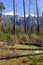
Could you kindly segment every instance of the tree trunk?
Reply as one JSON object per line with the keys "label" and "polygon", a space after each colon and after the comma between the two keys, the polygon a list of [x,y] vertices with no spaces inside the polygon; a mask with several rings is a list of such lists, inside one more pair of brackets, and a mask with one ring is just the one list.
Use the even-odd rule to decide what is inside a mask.
{"label": "tree trunk", "polygon": [[0,20],[1,22],[2,11],[1,9],[0,12]]}
{"label": "tree trunk", "polygon": [[28,27],[28,34],[30,37],[30,0],[29,1],[29,16]]}
{"label": "tree trunk", "polygon": [[26,34],[26,16],[25,5],[25,0],[23,0],[23,4],[24,16],[24,31]]}
{"label": "tree trunk", "polygon": [[39,33],[39,15],[38,8],[38,4],[37,0],[36,1],[36,5],[37,17],[37,22],[38,26],[37,31],[38,29],[38,35]]}
{"label": "tree trunk", "polygon": [[15,0],[13,0],[13,5],[14,17],[14,27],[13,32],[15,36],[16,34],[16,21],[15,10]]}

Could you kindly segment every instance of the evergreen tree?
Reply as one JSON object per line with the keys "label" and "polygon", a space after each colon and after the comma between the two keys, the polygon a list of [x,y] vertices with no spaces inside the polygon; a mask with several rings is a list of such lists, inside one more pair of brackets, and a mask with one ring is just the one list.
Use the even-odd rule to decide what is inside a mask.
{"label": "evergreen tree", "polygon": [[2,12],[5,8],[4,3],[2,2],[0,2],[0,19],[1,21]]}

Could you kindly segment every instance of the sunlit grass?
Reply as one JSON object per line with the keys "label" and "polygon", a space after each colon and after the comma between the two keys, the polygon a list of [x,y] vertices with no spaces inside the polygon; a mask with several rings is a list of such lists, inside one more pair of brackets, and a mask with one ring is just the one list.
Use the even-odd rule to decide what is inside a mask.
{"label": "sunlit grass", "polygon": [[13,46],[6,46],[6,48],[19,48],[28,49],[32,49],[39,48],[39,47],[31,45],[24,45],[20,44],[16,44]]}

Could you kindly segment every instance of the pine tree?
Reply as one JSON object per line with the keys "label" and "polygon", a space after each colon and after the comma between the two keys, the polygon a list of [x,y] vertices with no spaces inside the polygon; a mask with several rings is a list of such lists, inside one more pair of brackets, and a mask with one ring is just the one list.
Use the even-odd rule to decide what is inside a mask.
{"label": "pine tree", "polygon": [[0,19],[1,21],[2,12],[5,8],[4,3],[2,2],[0,2]]}

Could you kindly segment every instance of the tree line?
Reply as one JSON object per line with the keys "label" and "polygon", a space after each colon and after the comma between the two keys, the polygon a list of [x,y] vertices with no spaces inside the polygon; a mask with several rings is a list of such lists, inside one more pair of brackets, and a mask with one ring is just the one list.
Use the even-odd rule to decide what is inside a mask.
{"label": "tree line", "polygon": [[[29,22],[28,23],[30,23],[30,10],[31,10],[31,6],[32,4],[35,4],[35,6],[36,8],[33,9],[36,9],[36,15],[37,15],[37,24],[38,26],[37,26],[37,32],[39,34],[40,30],[39,30],[39,9],[38,9],[39,7],[38,7],[38,0],[30,0],[28,2],[29,3],[28,8],[29,8]],[[30,32],[30,25],[28,25],[28,32],[26,32],[26,4],[25,4],[25,0],[22,0],[23,1],[23,12],[24,12],[24,25],[23,26],[24,27],[24,32],[25,34],[29,34],[30,35],[31,32]],[[16,12],[16,0],[12,0],[13,1],[13,12],[14,12],[14,26],[13,26],[13,34],[16,35],[16,15],[15,15],[15,12]],[[0,21],[1,21],[2,12],[5,9],[4,3],[3,2],[0,2]],[[31,26],[34,28],[34,25]],[[33,3],[31,4],[31,3]],[[35,12],[34,12],[35,13]],[[33,23],[34,24],[34,23]]]}

